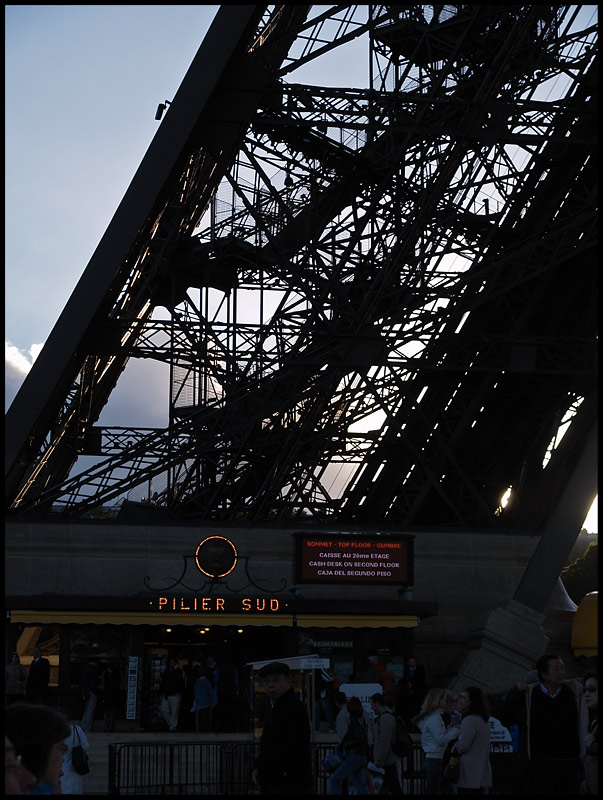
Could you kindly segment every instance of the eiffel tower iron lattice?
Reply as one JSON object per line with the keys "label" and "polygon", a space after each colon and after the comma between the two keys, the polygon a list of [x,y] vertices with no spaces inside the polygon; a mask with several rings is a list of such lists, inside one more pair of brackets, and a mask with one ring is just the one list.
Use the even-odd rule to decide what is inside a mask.
{"label": "eiffel tower iron lattice", "polygon": [[[581,6],[541,5],[303,5],[221,6],[102,240],[7,414],[6,510],[82,516],[131,492],[140,499],[152,481],[155,507],[178,519],[276,521],[293,519],[464,528],[538,528],[546,519],[596,423],[597,236],[596,95],[597,30]],[[104,427],[96,423],[131,359],[155,359],[169,366],[169,417],[164,428]],[[362,88],[329,84],[331,57],[363,58],[368,79]],[[325,64],[321,86],[298,81],[305,67]],[[553,446],[562,421],[570,425],[559,447]],[[512,502],[501,511],[501,496],[511,486]],[[81,458],[92,454],[96,463],[82,469]]]}

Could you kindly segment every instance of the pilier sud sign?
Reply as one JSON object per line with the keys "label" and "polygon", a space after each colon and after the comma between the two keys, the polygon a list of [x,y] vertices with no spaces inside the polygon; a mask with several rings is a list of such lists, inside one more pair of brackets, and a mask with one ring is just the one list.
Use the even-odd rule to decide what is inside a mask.
{"label": "pilier sud sign", "polygon": [[[309,534],[296,534],[296,548],[295,569],[297,583],[352,584],[394,584],[398,586],[407,586],[413,583],[413,536],[383,535],[359,536],[343,533]],[[202,596],[198,595],[180,596],[166,594],[149,601],[149,607],[155,611],[204,613],[294,613],[298,604],[279,598]],[[196,549],[195,558],[197,569],[215,580],[233,572],[238,560],[238,553],[234,544],[223,536],[210,536],[203,540]]]}
{"label": "pilier sud sign", "polygon": [[291,613],[288,602],[274,598],[256,597],[251,598],[225,597],[207,597],[195,595],[182,596],[166,595],[148,601],[149,608],[154,611],[205,613]]}

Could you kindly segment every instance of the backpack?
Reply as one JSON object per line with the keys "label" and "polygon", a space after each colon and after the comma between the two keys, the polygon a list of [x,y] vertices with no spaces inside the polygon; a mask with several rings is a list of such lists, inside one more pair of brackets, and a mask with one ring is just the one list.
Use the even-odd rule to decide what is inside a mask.
{"label": "backpack", "polygon": [[387,713],[391,713],[395,720],[396,725],[394,738],[391,745],[392,752],[396,755],[400,757],[406,756],[409,752],[412,744],[412,740],[401,717],[393,714],[392,712],[384,712]]}
{"label": "backpack", "polygon": [[347,732],[343,738],[342,743],[344,752],[353,752],[359,755],[363,755],[368,757],[369,751],[367,729],[366,721],[360,717],[351,716]]}

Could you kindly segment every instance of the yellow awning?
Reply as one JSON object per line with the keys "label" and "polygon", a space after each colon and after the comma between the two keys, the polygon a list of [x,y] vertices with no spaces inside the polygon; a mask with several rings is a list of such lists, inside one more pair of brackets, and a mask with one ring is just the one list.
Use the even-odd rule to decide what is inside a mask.
{"label": "yellow awning", "polygon": [[369,627],[373,628],[378,627],[386,627],[390,628],[405,627],[417,627],[419,623],[417,615],[388,616],[368,615],[340,615],[331,617],[327,617],[322,615],[304,615],[297,615],[297,624],[301,627],[351,627],[358,628]]}
{"label": "yellow awning", "polygon": [[[232,626],[293,626],[293,618],[291,614],[246,614],[210,613],[146,612],[79,611],[69,610],[11,610],[11,622],[30,624],[112,624],[117,625],[128,624],[205,626],[209,625]],[[300,614],[296,616],[297,626],[302,628],[327,627],[380,628],[416,627],[419,623],[417,615],[384,616],[372,615],[334,615]]]}
{"label": "yellow awning", "polygon": [[571,645],[574,651],[575,656],[583,655],[588,657],[598,655],[598,591],[587,593],[581,601],[575,615],[572,627],[571,638]]}

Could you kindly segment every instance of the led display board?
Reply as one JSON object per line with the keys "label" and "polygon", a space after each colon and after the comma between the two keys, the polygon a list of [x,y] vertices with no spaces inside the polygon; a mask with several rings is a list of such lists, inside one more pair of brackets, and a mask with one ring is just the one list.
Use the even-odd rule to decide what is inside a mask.
{"label": "led display board", "polygon": [[337,532],[322,534],[296,534],[296,583],[391,584],[406,586],[413,584],[413,537],[398,535],[379,535],[361,536]]}

